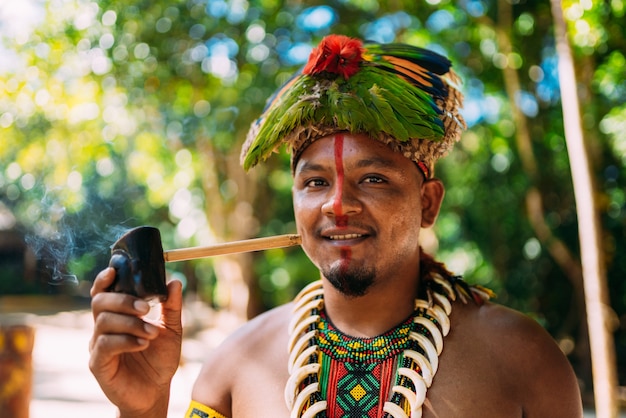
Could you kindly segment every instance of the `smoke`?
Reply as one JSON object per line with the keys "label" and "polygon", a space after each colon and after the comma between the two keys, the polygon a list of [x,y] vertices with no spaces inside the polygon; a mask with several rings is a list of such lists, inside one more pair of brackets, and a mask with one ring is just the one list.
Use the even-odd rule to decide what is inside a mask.
{"label": "smoke", "polygon": [[28,247],[36,256],[39,266],[39,272],[49,276],[48,285],[55,286],[78,286],[78,277],[66,270],[76,251],[75,235],[67,224],[65,208],[56,203],[47,204],[46,198],[42,202],[42,211],[33,231],[25,236],[25,240]]}
{"label": "smoke", "polygon": [[[79,275],[91,274],[93,269],[97,270],[104,267],[108,261],[111,245],[120,236],[130,228],[123,225],[108,225],[103,220],[113,208],[103,207],[98,210],[83,210],[78,214],[69,213],[65,207],[47,193],[41,201],[39,207],[39,215],[30,232],[26,234],[25,241],[28,248],[36,257],[40,276],[47,285],[58,291],[70,291],[80,284]],[[92,279],[92,277],[83,277],[83,279]],[[78,272],[71,270],[77,268]]]}

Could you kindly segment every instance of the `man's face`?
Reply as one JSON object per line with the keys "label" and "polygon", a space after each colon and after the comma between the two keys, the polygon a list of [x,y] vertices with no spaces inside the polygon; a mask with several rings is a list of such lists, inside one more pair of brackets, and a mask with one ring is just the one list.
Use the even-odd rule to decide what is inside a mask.
{"label": "man's face", "polygon": [[435,180],[425,182],[423,176],[414,163],[386,146],[364,135],[335,134],[313,142],[301,155],[295,169],[293,192],[295,217],[304,250],[326,278],[339,290],[350,296],[359,296],[367,292],[370,286],[387,277],[391,278],[409,274],[416,275],[419,255],[419,233],[421,227],[430,226],[435,220],[443,194],[441,183]]}

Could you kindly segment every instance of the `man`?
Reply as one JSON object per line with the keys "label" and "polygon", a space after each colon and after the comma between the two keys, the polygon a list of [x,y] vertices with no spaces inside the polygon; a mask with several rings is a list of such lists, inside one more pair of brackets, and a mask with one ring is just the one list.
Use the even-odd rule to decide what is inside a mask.
{"label": "man", "polygon": [[[455,78],[446,59],[430,51],[402,45],[364,45],[358,40],[331,34],[314,50],[305,68],[274,96],[261,118],[254,123],[241,155],[246,169],[267,158],[283,142],[292,154],[294,211],[303,249],[321,272],[321,280],[306,287],[292,303],[274,309],[250,321],[210,354],[194,387],[188,417],[395,417],[462,418],[582,417],[581,402],[574,372],[552,339],[536,322],[514,311],[488,302],[490,291],[468,285],[420,250],[420,230],[434,224],[445,192],[441,182],[432,177],[434,164],[457,141],[464,124],[458,112],[462,98],[454,86]],[[146,303],[131,296],[104,292],[115,278],[112,268],[99,273],[92,290],[95,322],[90,367],[109,399],[119,407],[121,417],[166,417],[170,382],[179,361],[181,340],[181,287],[176,281],[169,284],[161,322],[152,325],[141,318],[149,310]]]}

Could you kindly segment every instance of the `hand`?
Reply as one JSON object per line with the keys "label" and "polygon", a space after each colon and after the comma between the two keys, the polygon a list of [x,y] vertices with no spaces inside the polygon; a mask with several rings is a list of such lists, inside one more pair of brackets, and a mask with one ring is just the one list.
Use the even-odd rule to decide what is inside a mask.
{"label": "hand", "polygon": [[121,416],[133,416],[166,417],[169,398],[170,383],[179,363],[182,339],[181,311],[182,307],[182,287],[180,281],[173,281],[168,284],[168,300],[162,303],[161,320],[153,321],[143,318],[150,310],[148,303],[141,299],[121,293],[105,292],[113,282],[116,271],[112,268],[107,268],[98,274],[91,289],[94,332],[90,342],[90,359],[89,366],[108,399],[120,409]]}

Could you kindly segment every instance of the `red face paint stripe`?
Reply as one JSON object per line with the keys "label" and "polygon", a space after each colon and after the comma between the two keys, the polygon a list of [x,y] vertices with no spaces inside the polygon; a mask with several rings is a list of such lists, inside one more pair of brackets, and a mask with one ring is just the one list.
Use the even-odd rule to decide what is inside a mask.
{"label": "red face paint stripe", "polygon": [[[348,220],[347,216],[343,214],[343,196],[344,178],[343,151],[344,136],[341,134],[336,134],[334,141],[334,147],[335,165],[337,174],[336,179],[336,186],[337,188],[333,204],[333,208],[335,213],[335,222],[338,227],[347,227]],[[341,262],[340,268],[343,274],[348,269],[352,256],[352,250],[348,247],[342,247],[340,251],[342,261]]]}
{"label": "red face paint stripe", "polygon": [[347,216],[344,215],[342,206],[343,198],[344,175],[343,156],[343,148],[344,138],[343,134],[336,134],[334,141],[334,147],[335,165],[337,173],[336,184],[337,182],[337,190],[335,195],[335,199],[333,203],[333,207],[335,214],[335,219],[337,227],[347,227]]}
{"label": "red face paint stripe", "polygon": [[347,271],[351,261],[352,256],[352,252],[350,248],[346,247],[347,248],[341,248],[340,250],[342,262],[341,261],[340,270],[343,275]]}

